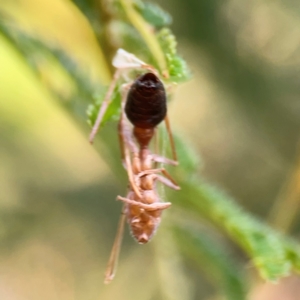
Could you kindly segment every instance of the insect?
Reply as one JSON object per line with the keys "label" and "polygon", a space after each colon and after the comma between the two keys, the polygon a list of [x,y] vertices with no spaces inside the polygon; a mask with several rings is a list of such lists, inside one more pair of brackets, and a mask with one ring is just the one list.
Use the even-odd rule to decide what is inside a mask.
{"label": "insect", "polygon": [[[117,80],[122,76],[122,72],[127,71],[132,68],[137,68],[146,69],[147,73],[143,74],[131,83],[123,85],[122,92],[122,106],[118,129],[122,156],[123,164],[128,174],[129,182],[129,190],[126,197],[119,196],[116,198],[124,203],[117,233],[107,268],[105,275],[105,283],[109,283],[113,278],[115,272],[123,234],[125,219],[127,219],[133,236],[139,243],[144,244],[148,242],[155,232],[160,222],[162,211],[170,206],[171,202],[162,202],[156,190],[156,182],[159,181],[172,189],[179,190],[180,188],[164,168],[155,168],[154,163],[158,162],[166,164],[177,165],[177,161],[173,138],[171,134],[170,125],[167,117],[166,94],[164,87],[155,69],[139,60],[131,54],[121,49],[120,49],[113,61],[113,65],[117,68],[114,78],[101,107],[99,111],[98,117],[90,135],[90,141],[92,142],[94,138],[105,112],[111,101],[111,95],[115,87]],[[149,145],[154,135],[156,126],[164,120],[165,120],[171,143],[173,156],[173,160],[151,153]],[[129,125],[127,119],[132,123],[133,131]]]}

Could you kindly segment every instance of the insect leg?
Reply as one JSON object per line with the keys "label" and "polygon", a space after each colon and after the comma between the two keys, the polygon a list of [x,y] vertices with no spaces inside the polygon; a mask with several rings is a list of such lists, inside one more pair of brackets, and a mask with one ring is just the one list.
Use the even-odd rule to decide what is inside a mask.
{"label": "insect leg", "polygon": [[161,173],[166,177],[164,177],[160,175],[156,175],[155,179],[159,180],[159,181],[168,186],[176,190],[180,190],[180,188],[176,182],[172,177],[167,171],[167,170],[163,168],[160,168],[156,169],[152,169],[143,171],[136,175],[139,177],[148,176],[146,175]]}
{"label": "insect leg", "polygon": [[173,135],[171,129],[169,120],[167,114],[164,120],[165,120],[166,127],[169,137],[171,148],[172,154],[174,161],[177,161],[177,157],[175,145]]}
{"label": "insect leg", "polygon": [[124,205],[122,211],[118,226],[117,232],[111,252],[107,267],[105,272],[105,276],[104,283],[106,284],[110,283],[113,279],[115,275],[117,267],[118,260],[121,247],[124,229],[124,228],[126,217],[124,210],[125,210]]}
{"label": "insect leg", "polygon": [[178,187],[179,190],[180,188],[176,182],[168,172],[167,170],[163,168],[161,172],[162,172],[163,175],[167,178],[174,184]]}
{"label": "insect leg", "polygon": [[98,130],[104,115],[108,107],[112,100],[112,94],[116,85],[117,82],[121,74],[121,70],[119,69],[117,69],[115,73],[112,81],[106,94],[102,104],[99,110],[96,121],[93,127],[89,137],[89,140],[91,144],[93,143],[95,136]]}
{"label": "insect leg", "polygon": [[180,188],[177,184],[165,177],[160,175],[156,175],[156,179],[158,180],[165,185],[175,190],[180,190]]}
{"label": "insect leg", "polygon": [[136,183],[132,164],[130,151],[134,153],[134,154],[138,152],[137,148],[133,141],[132,140],[131,133],[127,130],[124,107],[127,95],[127,91],[126,87],[125,87],[122,92],[122,104],[121,115],[119,123],[119,138],[121,146],[122,155],[123,163],[127,172],[131,188],[134,191],[138,198],[141,198],[142,196],[138,187]]}
{"label": "insect leg", "polygon": [[171,165],[176,166],[178,165],[178,161],[169,159],[165,157],[159,155],[153,154],[151,154],[153,161],[157,162]]}
{"label": "insect leg", "polygon": [[135,205],[148,211],[162,210],[167,208],[171,206],[171,203],[169,202],[157,202],[149,204],[147,204],[134,200],[133,200],[119,196],[118,195],[117,199],[131,205]]}

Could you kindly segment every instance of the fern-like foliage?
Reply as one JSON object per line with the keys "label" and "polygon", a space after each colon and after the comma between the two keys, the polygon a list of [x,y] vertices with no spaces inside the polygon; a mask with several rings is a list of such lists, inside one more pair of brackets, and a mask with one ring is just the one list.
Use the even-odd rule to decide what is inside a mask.
{"label": "fern-like foliage", "polygon": [[[298,243],[272,229],[239,207],[235,201],[221,190],[199,176],[199,158],[183,138],[177,137],[176,141],[180,164],[174,172],[183,192],[172,193],[170,198],[179,209],[193,215],[194,220],[199,223],[205,219],[210,225],[226,235],[244,251],[255,266],[262,277],[267,280],[275,281],[289,274],[293,271],[300,271],[300,247]],[[40,78],[49,78],[42,83],[58,97],[68,108],[71,115],[82,120],[86,120],[86,110],[88,114],[88,124],[93,125],[107,88],[107,82],[95,82],[87,71],[72,54],[67,52],[59,43],[44,39],[39,35],[23,30],[17,18],[0,18],[0,32],[23,56],[30,66]],[[190,72],[185,61],[177,53],[177,43],[175,37],[167,26],[171,21],[171,17],[156,5],[140,1],[121,1],[113,1],[111,8],[112,12],[109,21],[117,46],[132,52],[141,59],[156,66],[159,71],[166,76],[165,83],[179,83],[190,78]],[[245,288],[244,277],[236,276],[227,260],[227,256],[217,249],[216,239],[206,236],[198,229],[174,224],[174,231],[177,237],[178,247],[184,254],[197,262],[198,266],[208,273],[213,273],[212,280],[216,285],[221,285],[227,299],[245,299]],[[73,2],[77,7],[82,19],[86,18],[90,21],[89,26],[96,36],[99,43],[99,51],[107,52],[109,41],[104,39],[100,29],[107,26],[105,19],[100,19],[95,22],[99,8],[94,1],[86,1],[78,0]],[[120,111],[120,95],[118,85],[113,94],[113,100],[106,114],[102,125],[108,121],[114,121],[118,118]],[[63,74],[67,86],[62,89],[56,87],[53,80],[55,75],[43,67],[43,61],[52,61]],[[237,275],[245,271],[240,265],[236,264]],[[106,57],[110,57],[115,53],[106,53]],[[105,62],[110,65],[110,58]]]}
{"label": "fern-like foliage", "polygon": [[157,38],[165,55],[167,62],[170,77],[170,81],[175,82],[180,82],[188,80],[191,76],[190,71],[185,61],[181,57],[177,55],[177,42],[175,37],[172,33],[169,28],[162,28],[157,34]]}
{"label": "fern-like foliage", "polygon": [[290,241],[289,238],[283,236],[246,212],[230,197],[222,191],[198,176],[196,167],[197,163],[196,156],[191,149],[184,144],[182,139],[177,138],[177,147],[182,168],[176,170],[184,195],[179,196],[175,193],[172,193],[172,199],[185,210],[192,211],[202,217],[209,219],[214,225],[218,227],[224,232],[247,253],[263,278],[268,280],[275,281],[288,275],[294,270],[299,272],[300,249],[299,245]]}

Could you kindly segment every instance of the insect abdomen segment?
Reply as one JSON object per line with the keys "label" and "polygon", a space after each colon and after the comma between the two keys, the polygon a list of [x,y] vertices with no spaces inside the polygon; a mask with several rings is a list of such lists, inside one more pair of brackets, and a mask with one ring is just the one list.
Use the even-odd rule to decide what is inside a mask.
{"label": "insect abdomen segment", "polygon": [[125,110],[127,117],[134,126],[140,128],[148,129],[156,127],[159,123],[163,121],[165,117],[167,112],[166,101],[166,93],[164,87],[162,83],[155,74],[151,73],[146,73],[138,78],[131,87],[129,91],[126,103]]}

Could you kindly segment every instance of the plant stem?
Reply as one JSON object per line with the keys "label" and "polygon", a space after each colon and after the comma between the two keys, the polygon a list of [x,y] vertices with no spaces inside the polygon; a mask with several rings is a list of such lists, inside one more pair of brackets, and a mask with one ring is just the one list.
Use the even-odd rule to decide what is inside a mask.
{"label": "plant stem", "polygon": [[131,23],[136,29],[140,34],[147,45],[151,53],[157,64],[157,66],[162,73],[165,73],[167,70],[167,64],[165,59],[164,54],[155,36],[153,31],[150,27],[148,23],[139,15],[133,7],[133,4],[131,0],[119,0],[128,18]]}
{"label": "plant stem", "polygon": [[101,38],[100,38],[102,42],[101,45],[107,57],[107,61],[109,62],[109,67],[112,74],[114,71],[114,69],[111,63],[112,60],[118,48],[119,48],[114,41],[115,41],[115,39],[112,35],[112,30],[110,29],[111,25],[116,18],[116,17],[113,11],[112,5],[113,5],[111,0],[94,0],[94,5],[97,12],[102,22],[103,29],[102,30]]}

